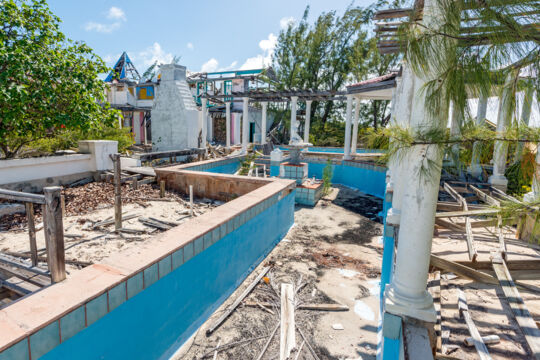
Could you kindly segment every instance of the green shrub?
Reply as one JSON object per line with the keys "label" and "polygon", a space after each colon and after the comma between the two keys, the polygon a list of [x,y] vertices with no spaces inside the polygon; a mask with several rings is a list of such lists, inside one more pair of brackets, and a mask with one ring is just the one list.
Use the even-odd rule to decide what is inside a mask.
{"label": "green shrub", "polygon": [[332,185],[331,180],[333,175],[332,164],[331,160],[329,159],[328,159],[325,167],[323,170],[323,195],[327,196],[330,192],[330,190]]}

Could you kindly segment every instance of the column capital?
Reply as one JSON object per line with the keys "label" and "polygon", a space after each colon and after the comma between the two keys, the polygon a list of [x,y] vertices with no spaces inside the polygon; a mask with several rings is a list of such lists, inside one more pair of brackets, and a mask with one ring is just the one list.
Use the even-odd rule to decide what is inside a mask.
{"label": "column capital", "polygon": [[309,105],[311,105],[313,101],[314,100],[306,100],[305,103]]}

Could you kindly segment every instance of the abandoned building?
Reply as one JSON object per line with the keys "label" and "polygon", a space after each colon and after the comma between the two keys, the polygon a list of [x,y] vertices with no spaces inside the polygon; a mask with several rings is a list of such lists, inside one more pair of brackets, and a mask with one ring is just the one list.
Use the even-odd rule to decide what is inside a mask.
{"label": "abandoned building", "polygon": [[[497,138],[491,152],[493,163],[482,163],[478,148],[474,146],[469,163],[459,163],[460,174],[447,171],[457,160],[426,142],[416,142],[397,156],[386,158],[386,150],[362,148],[358,141],[361,122],[360,104],[370,100],[390,100],[389,125],[419,131],[427,127],[449,132],[459,122],[457,111],[446,108],[429,117],[423,87],[430,77],[419,75],[405,59],[395,71],[347,86],[339,91],[304,89],[276,90],[258,83],[265,70],[189,73],[184,65],[163,64],[155,82],[142,80],[125,52],[107,78],[109,103],[123,112],[122,126],[131,127],[137,144],[153,145],[125,156],[118,153],[117,141],[81,140],[78,152],[41,158],[0,160],[0,337],[0,360],[9,359],[340,359],[540,359],[540,247],[537,242],[537,212],[503,212],[502,203],[532,210],[526,199],[540,199],[540,172],[535,171],[533,185],[523,201],[509,195],[505,170],[510,156],[508,141]],[[317,147],[309,142],[313,102],[341,102],[344,106],[343,148]],[[376,12],[380,52],[400,52],[400,44],[384,41],[385,31],[396,32],[395,22],[406,23],[413,9],[393,9]],[[282,144],[273,143],[269,130],[274,120],[267,111],[270,104],[290,108],[289,140]],[[499,96],[496,129],[502,131],[509,126],[503,83],[488,96]],[[527,90],[519,100],[521,122],[530,123],[533,91]],[[418,1],[424,23],[437,20],[433,0]],[[486,122],[486,95],[469,97],[476,102],[476,123]],[[428,176],[422,170],[426,163],[435,163],[436,171]],[[531,82],[536,74],[521,77],[522,82]],[[536,166],[540,166],[540,153],[536,153]]]}

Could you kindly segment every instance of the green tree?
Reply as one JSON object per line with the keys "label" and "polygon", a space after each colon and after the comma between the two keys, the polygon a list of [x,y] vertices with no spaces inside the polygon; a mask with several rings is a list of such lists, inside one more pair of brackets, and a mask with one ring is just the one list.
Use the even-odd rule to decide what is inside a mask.
{"label": "green tree", "polygon": [[109,109],[105,101],[105,85],[98,77],[98,73],[105,73],[107,69],[103,61],[85,44],[69,40],[59,29],[60,20],[49,9],[46,0],[0,0],[0,149],[6,158],[15,156],[21,147],[34,140],[50,136],[63,129],[89,131],[113,125],[118,116],[116,111]]}

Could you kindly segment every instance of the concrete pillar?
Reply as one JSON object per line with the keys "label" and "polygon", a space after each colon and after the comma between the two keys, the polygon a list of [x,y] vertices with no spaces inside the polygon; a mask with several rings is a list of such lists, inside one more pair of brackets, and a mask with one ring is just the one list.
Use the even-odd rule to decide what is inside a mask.
{"label": "concrete pillar", "polygon": [[202,148],[206,148],[207,136],[207,124],[208,126],[207,117],[207,99],[202,97],[201,102],[201,140],[202,138],[201,146]]}
{"label": "concrete pillar", "polygon": [[304,129],[304,141],[305,143],[309,143],[310,124],[311,114],[311,108],[312,100],[307,100],[306,103],[306,113]]}
{"label": "concrete pillar", "polygon": [[214,141],[213,140],[213,119],[211,115],[207,112],[207,138],[208,142]]}
{"label": "concrete pillar", "polygon": [[262,109],[261,130],[261,139],[260,143],[263,145],[266,144],[266,140],[267,122],[267,107],[268,103],[267,102],[263,102],[261,103]]}
{"label": "concrete pillar", "polygon": [[[508,181],[505,176],[506,164],[508,152],[508,142],[502,141],[495,141],[493,160],[493,174],[489,177],[488,182],[493,186],[505,191],[507,187]],[[512,80],[514,74],[510,73],[508,77],[499,100],[499,107],[497,121],[497,133],[501,135],[506,131],[510,124],[512,118],[513,102],[513,95],[510,83]]]}
{"label": "concrete pillar", "polygon": [[350,154],[351,144],[351,134],[352,108],[352,104],[353,96],[349,94],[345,96],[347,97],[346,114],[345,132],[344,141],[344,159],[347,159],[346,160],[351,158]]}
{"label": "concrete pillar", "polygon": [[289,144],[296,144],[298,141],[297,136],[297,123],[296,125],[297,119],[296,120],[297,112],[297,101],[298,97],[292,95],[291,100],[291,108],[290,129],[290,140]]}
{"label": "concrete pillar", "polygon": [[[473,145],[473,151],[470,165],[468,169],[468,173],[474,178],[479,179],[482,173],[482,168],[480,164],[480,157],[482,148],[482,144],[479,142],[475,142]],[[486,96],[481,95],[478,100],[477,114],[476,118],[475,123],[478,126],[482,125],[485,120],[487,111],[487,100],[488,100]]]}
{"label": "concrete pillar", "polygon": [[227,101],[225,104],[226,106],[226,147],[230,147],[231,145],[231,120],[230,107],[231,103]]}
{"label": "concrete pillar", "polygon": [[234,127],[233,136],[233,144],[240,144],[241,142],[241,115],[238,113],[233,113],[233,123]]}
{"label": "concrete pillar", "polygon": [[357,146],[358,128],[360,105],[360,98],[356,96],[355,101],[355,106],[354,115],[353,128],[351,146],[351,154],[356,154]]}
{"label": "concrete pillar", "polygon": [[[519,126],[528,126],[530,118],[531,113],[531,109],[533,100],[534,88],[531,86],[525,90],[522,108],[521,118]],[[516,147],[516,151],[514,157],[514,162],[520,161],[522,156],[524,143],[522,142],[518,142]]]}
{"label": "concrete pillar", "polygon": [[249,117],[248,110],[249,98],[244,96],[243,100],[243,104],[242,125],[242,153],[246,154],[247,152],[248,143],[249,137]]}

